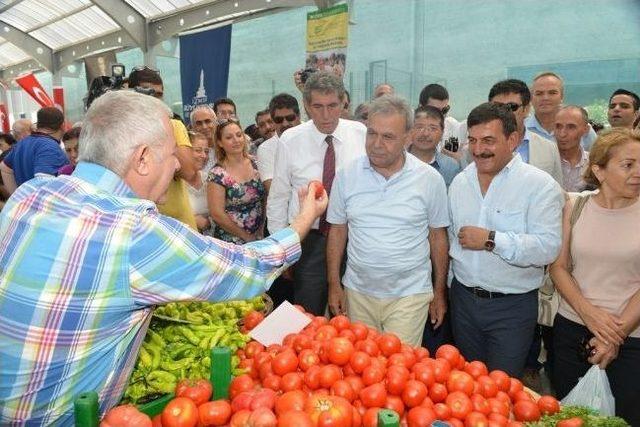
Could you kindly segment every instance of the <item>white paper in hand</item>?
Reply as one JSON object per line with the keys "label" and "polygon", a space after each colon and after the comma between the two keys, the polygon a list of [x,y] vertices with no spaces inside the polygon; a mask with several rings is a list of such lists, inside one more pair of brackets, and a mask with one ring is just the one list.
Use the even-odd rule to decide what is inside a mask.
{"label": "white paper in hand", "polygon": [[282,344],[283,339],[288,335],[294,333],[299,333],[307,325],[312,321],[306,315],[297,309],[287,301],[283,301],[273,312],[266,316],[260,324],[250,331],[249,335],[255,340],[266,346],[273,344]]}

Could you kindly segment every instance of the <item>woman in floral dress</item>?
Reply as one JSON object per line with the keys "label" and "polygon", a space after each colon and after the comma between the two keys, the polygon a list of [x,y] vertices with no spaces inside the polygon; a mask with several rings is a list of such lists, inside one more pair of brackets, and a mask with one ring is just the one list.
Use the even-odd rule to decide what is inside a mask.
{"label": "woman in floral dress", "polygon": [[234,120],[221,120],[218,125],[215,135],[215,152],[217,162],[208,174],[208,202],[210,214],[216,225],[214,236],[219,239],[237,244],[241,244],[262,238],[265,213],[265,190],[258,173],[257,166],[248,154],[246,141],[244,133],[238,122]]}

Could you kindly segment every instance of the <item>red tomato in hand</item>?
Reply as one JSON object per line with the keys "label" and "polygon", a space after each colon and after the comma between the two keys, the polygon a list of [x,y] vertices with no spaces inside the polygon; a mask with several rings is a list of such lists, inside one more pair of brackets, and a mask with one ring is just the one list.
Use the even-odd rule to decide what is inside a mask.
{"label": "red tomato in hand", "polygon": [[162,423],[164,427],[194,427],[197,425],[199,416],[197,405],[191,399],[184,397],[177,397],[169,402],[162,412]]}
{"label": "red tomato in hand", "polygon": [[198,407],[199,419],[200,423],[204,426],[222,426],[228,423],[231,416],[231,405],[225,400],[215,400],[217,401],[206,402]]}
{"label": "red tomato in hand", "polygon": [[545,395],[547,396],[541,396],[538,400],[537,404],[540,411],[543,415],[552,415],[560,411],[560,405],[557,399],[552,396]]}
{"label": "red tomato in hand", "polygon": [[176,397],[185,397],[191,399],[198,406],[208,401],[211,397],[213,389],[211,383],[204,379],[195,380],[183,379],[178,384],[175,391]]}
{"label": "red tomato in hand", "polygon": [[352,407],[348,401],[338,396],[334,396],[314,394],[308,398],[305,406],[305,410],[310,417],[314,426],[350,427],[352,421]]}
{"label": "red tomato in hand", "polygon": [[108,411],[100,425],[102,427],[128,427],[132,426],[151,427],[152,423],[151,419],[145,414],[141,412],[132,404],[124,405],[117,406]]}
{"label": "red tomato in hand", "polygon": [[309,184],[309,191],[313,191],[316,199],[320,199],[323,195],[325,190],[322,182],[321,182],[317,180],[311,180]]}

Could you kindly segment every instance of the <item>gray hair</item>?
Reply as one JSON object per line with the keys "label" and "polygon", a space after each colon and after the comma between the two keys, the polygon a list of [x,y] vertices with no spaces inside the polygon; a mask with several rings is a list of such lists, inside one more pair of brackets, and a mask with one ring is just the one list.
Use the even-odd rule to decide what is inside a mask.
{"label": "gray hair", "polygon": [[14,122],[12,126],[12,130],[15,134],[19,134],[30,133],[32,129],[32,122],[28,119],[24,118],[26,119],[19,119]]}
{"label": "gray hair", "polygon": [[314,91],[320,92],[323,94],[334,93],[342,100],[345,94],[345,88],[341,79],[334,74],[324,71],[318,71],[311,74],[305,84],[303,92],[303,98],[306,103],[311,102],[311,92]]}
{"label": "gray hair", "polygon": [[202,104],[197,106],[191,111],[190,116],[191,117],[189,117],[191,125],[193,126],[195,114],[199,111],[206,111],[212,114],[215,120],[217,116],[214,110],[210,105],[206,104]]}
{"label": "gray hair", "polygon": [[396,114],[403,116],[405,120],[405,130],[408,131],[412,129],[413,125],[413,114],[406,100],[396,95],[384,95],[375,99],[369,103],[369,108],[368,115],[369,119],[376,114],[383,114],[387,115]]}
{"label": "gray hair", "polygon": [[585,124],[588,123],[589,118],[586,109],[581,106],[577,105],[567,105],[562,107],[557,111],[559,112],[565,110],[569,110],[578,111],[580,114]]}
{"label": "gray hair", "polygon": [[121,176],[126,172],[132,153],[140,146],[145,144],[155,148],[163,146],[163,142],[167,137],[167,131],[161,122],[171,118],[171,110],[161,101],[151,96],[142,94],[133,91],[121,90],[106,93],[95,100],[87,111],[82,124],[82,129],[79,140],[79,161],[85,161],[99,164]]}

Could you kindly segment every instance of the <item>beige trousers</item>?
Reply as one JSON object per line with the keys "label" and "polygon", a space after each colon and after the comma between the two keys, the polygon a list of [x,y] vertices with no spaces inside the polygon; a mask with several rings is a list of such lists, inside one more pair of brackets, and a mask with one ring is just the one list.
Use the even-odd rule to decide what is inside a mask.
{"label": "beige trousers", "polygon": [[353,321],[360,321],[381,331],[394,333],[404,342],[412,346],[421,346],[423,334],[428,315],[429,305],[433,298],[433,293],[422,293],[399,298],[376,298],[345,287],[347,311],[348,317]]}

